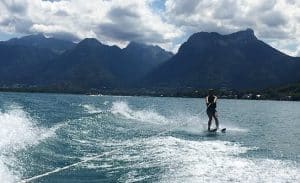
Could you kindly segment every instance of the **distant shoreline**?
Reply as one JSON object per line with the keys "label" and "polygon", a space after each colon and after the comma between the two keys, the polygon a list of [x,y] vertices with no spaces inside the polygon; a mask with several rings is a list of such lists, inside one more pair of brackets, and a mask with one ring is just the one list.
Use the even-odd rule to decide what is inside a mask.
{"label": "distant shoreline", "polygon": [[[59,94],[85,95],[103,96],[137,96],[160,97],[188,98],[204,98],[207,93],[206,89],[181,90],[169,89],[110,89],[102,90],[88,89],[90,90],[84,89],[64,89],[42,88],[0,88],[0,92],[7,93],[11,92],[14,93],[22,93]],[[300,101],[300,97],[293,97],[292,95],[284,94],[270,95],[270,91],[258,90],[249,90],[241,91],[233,90],[235,91],[229,90],[225,91],[221,89],[216,89],[216,95],[221,99],[227,99],[260,100],[287,101]]]}

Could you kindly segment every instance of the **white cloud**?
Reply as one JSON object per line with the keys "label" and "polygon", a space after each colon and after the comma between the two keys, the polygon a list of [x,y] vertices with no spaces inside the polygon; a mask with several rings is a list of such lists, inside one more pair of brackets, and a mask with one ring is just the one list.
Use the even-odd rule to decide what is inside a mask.
{"label": "white cloud", "polygon": [[171,22],[182,29],[186,34],[187,36],[195,32],[202,31],[217,32],[225,34],[248,28],[254,29],[257,36],[268,43],[286,53],[296,55],[297,48],[300,43],[300,1],[296,0],[203,0],[193,1],[192,0],[187,9],[183,4],[191,1],[175,0],[166,0],[166,10],[165,15],[169,23]]}
{"label": "white cloud", "polygon": [[175,37],[180,37],[182,33],[176,27],[169,23],[164,22],[161,16],[152,11],[150,5],[151,1],[132,0],[128,1],[118,0],[73,0],[75,1],[63,0],[2,0],[0,3],[0,12],[5,12],[0,14],[0,31],[7,32],[25,33],[28,34],[41,32],[51,36],[66,35],[72,39],[82,39],[88,37],[94,37],[98,39],[103,43],[124,45],[129,41],[138,41],[153,44],[170,44]]}
{"label": "white cloud", "polygon": [[[300,36],[300,0],[164,0],[87,0],[0,0],[0,32],[28,34],[42,32],[50,36],[65,37],[76,40],[88,37],[94,37],[107,44],[117,44],[122,46],[126,45],[128,41],[138,41],[153,44],[157,44],[169,50],[173,51],[193,33],[201,31],[217,32],[225,34],[248,28],[254,29],[257,36],[268,43],[286,53],[295,55],[299,52]],[[161,4],[165,4],[155,10],[154,4]]]}

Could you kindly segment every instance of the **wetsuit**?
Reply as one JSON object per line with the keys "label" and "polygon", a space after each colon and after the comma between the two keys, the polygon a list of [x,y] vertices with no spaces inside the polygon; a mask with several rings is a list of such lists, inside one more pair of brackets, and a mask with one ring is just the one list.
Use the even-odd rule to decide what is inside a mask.
{"label": "wetsuit", "polygon": [[211,117],[215,115],[216,111],[216,103],[214,102],[216,97],[214,95],[210,95],[209,97],[208,95],[207,111],[206,111],[208,116]]}

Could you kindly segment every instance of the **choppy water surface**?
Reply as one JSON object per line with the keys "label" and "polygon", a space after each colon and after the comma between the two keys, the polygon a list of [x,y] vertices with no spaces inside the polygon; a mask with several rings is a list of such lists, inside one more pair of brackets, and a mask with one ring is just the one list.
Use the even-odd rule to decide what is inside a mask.
{"label": "choppy water surface", "polygon": [[23,180],[31,180],[31,182],[68,182],[72,183],[87,182],[300,182],[300,102],[265,101],[219,100],[218,109],[221,127],[227,127],[227,133],[210,134],[205,131],[207,120],[203,99],[137,97],[94,96],[72,95],[38,94],[0,93],[0,174],[1,182],[19,182]]}

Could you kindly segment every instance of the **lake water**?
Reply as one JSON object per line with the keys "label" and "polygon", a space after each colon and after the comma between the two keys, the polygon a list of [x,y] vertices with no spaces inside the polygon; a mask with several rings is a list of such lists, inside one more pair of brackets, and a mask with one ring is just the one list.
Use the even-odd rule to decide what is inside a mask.
{"label": "lake water", "polygon": [[205,111],[204,99],[174,98],[98,96],[44,94],[0,93],[0,173],[1,183],[26,181],[31,182],[65,182],[69,183],[92,182],[238,182],[300,182],[300,102],[269,101],[223,100],[218,100],[218,111],[221,127],[227,127],[226,133],[206,133],[207,117]]}

